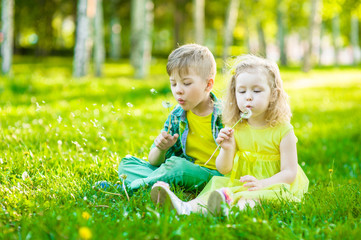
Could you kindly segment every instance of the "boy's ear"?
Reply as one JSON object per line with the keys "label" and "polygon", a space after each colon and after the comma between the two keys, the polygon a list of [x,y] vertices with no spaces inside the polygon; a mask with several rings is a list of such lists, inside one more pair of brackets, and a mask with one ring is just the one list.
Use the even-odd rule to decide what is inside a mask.
{"label": "boy's ear", "polygon": [[210,91],[209,92],[212,90],[214,83],[214,79],[212,78],[208,79],[207,82],[206,91]]}

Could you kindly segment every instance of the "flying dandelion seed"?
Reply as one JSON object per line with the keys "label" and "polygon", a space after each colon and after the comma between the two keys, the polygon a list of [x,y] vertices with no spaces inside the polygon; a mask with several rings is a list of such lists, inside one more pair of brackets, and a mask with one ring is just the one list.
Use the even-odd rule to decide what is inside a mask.
{"label": "flying dandelion seed", "polygon": [[129,102],[127,104],[128,107],[132,108],[133,106],[133,104]]}
{"label": "flying dandelion seed", "polygon": [[157,91],[153,88],[151,90],[150,88],[150,92],[154,95],[157,94]]}
{"label": "flying dandelion seed", "polygon": [[36,111],[40,111],[41,107],[37,101],[36,104]]}
{"label": "flying dandelion seed", "polygon": [[88,112],[89,109],[86,107],[85,108]]}
{"label": "flying dandelion seed", "polygon": [[62,120],[62,119],[60,115],[59,116],[57,120],[60,124]]}

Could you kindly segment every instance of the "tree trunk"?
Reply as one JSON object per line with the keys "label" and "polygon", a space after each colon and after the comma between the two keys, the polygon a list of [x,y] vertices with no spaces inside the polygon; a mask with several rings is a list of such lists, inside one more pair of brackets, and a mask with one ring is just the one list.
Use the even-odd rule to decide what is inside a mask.
{"label": "tree trunk", "polygon": [[105,58],[104,36],[103,27],[103,5],[102,0],[96,0],[96,12],[94,22],[94,58],[95,76],[99,77],[102,76],[102,70]]}
{"label": "tree trunk", "polygon": [[194,6],[194,10],[193,8],[194,13],[195,33],[195,42],[202,45],[204,42],[204,26],[205,28],[204,19],[204,14],[205,4],[205,0],[193,0]]}
{"label": "tree trunk", "polygon": [[135,78],[144,78],[148,74],[151,57],[151,47],[152,43],[151,38],[153,23],[153,4],[152,0],[132,0],[131,13],[131,40],[132,44],[131,55],[131,61],[133,66],[135,70]]}
{"label": "tree trunk", "polygon": [[341,43],[340,28],[340,26],[339,15],[337,15],[333,17],[332,22],[332,34],[334,49],[334,54],[335,52],[334,58],[334,62],[337,67],[339,64],[339,55]]}
{"label": "tree trunk", "polygon": [[286,30],[283,20],[284,14],[283,0],[277,0],[277,20],[278,30],[277,35],[279,48],[280,54],[280,65],[282,66],[286,66],[287,64],[287,60],[285,40]]}
{"label": "tree trunk", "polygon": [[312,67],[312,54],[314,50],[315,43],[315,38],[319,38],[320,29],[322,18],[321,14],[322,6],[322,0],[312,0],[311,5],[309,20],[308,37],[307,42],[305,48],[303,63],[303,71],[306,72],[310,71]]}
{"label": "tree trunk", "polygon": [[259,48],[259,54],[264,57],[267,57],[267,47],[264,32],[262,22],[259,20],[257,20],[257,30],[258,34]]}
{"label": "tree trunk", "polygon": [[226,18],[225,23],[226,23],[225,27],[224,36],[223,55],[223,59],[226,60],[229,54],[229,48],[232,44],[233,40],[233,34],[235,26],[237,22],[240,0],[230,0],[229,6],[228,6]]}
{"label": "tree trunk", "polygon": [[324,34],[325,27],[323,22],[321,20],[320,29],[319,41],[320,45],[319,43],[318,56],[318,66],[321,66],[322,64],[322,55],[323,53],[322,42]]}
{"label": "tree trunk", "polygon": [[180,45],[184,44],[184,21],[185,23],[184,7],[185,3],[184,0],[175,0],[174,11],[174,48],[176,48]]}
{"label": "tree trunk", "polygon": [[357,16],[354,14],[352,14],[351,19],[351,42],[353,54],[353,64],[356,65],[360,62],[360,56],[359,37],[359,22]]}
{"label": "tree trunk", "polygon": [[117,8],[119,0],[112,0],[111,2],[111,6],[113,10],[110,22],[110,50],[109,55],[111,59],[115,60],[119,60],[121,55],[121,32],[122,28],[120,23],[120,19],[118,15],[115,10]]}
{"label": "tree trunk", "polygon": [[76,41],[74,50],[73,73],[74,77],[81,77],[86,75],[88,70],[89,56],[88,46],[89,28],[89,20],[87,14],[87,0],[78,0],[77,17],[76,37]]}
{"label": "tree trunk", "polygon": [[148,75],[151,61],[152,51],[152,37],[153,29],[154,15],[153,11],[154,9],[154,5],[153,0],[146,0],[145,13],[145,28],[144,26],[145,31],[145,35],[144,58],[143,57],[144,65],[144,76]]}
{"label": "tree trunk", "polygon": [[2,66],[2,73],[6,75],[10,75],[11,73],[12,60],[13,52],[13,41],[14,27],[13,29],[14,21],[14,0],[2,0],[1,16],[2,28],[2,36],[0,36],[0,44],[3,37],[1,46]]}
{"label": "tree trunk", "polygon": [[243,17],[242,21],[244,25],[245,30],[245,34],[244,38],[245,44],[247,51],[247,53],[251,53],[250,40],[250,36],[248,24],[248,15],[249,11],[247,7],[246,1],[243,0],[241,3],[242,5],[243,13]]}

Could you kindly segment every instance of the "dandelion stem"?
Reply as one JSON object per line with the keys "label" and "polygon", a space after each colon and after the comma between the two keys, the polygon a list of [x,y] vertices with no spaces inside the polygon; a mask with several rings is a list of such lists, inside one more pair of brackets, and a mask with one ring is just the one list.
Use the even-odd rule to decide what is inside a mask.
{"label": "dandelion stem", "polygon": [[[248,117],[252,114],[250,110],[249,111],[249,108],[247,112],[241,114],[240,116],[241,116],[239,120],[231,127],[231,129],[235,129],[234,128],[240,121],[242,121],[242,119],[246,118],[250,118]],[[223,141],[221,141],[215,150],[212,154],[210,158],[203,164],[206,165],[207,165],[207,164],[213,157],[215,153],[216,153]]]}
{"label": "dandelion stem", "polygon": [[125,182],[123,178],[122,180],[122,185],[123,189],[125,192],[126,196],[128,200],[129,202],[130,200],[130,199],[125,186]]}
{"label": "dandelion stem", "polygon": [[121,194],[115,193],[110,192],[99,189],[96,189],[99,191],[103,193],[117,196],[123,196]]}

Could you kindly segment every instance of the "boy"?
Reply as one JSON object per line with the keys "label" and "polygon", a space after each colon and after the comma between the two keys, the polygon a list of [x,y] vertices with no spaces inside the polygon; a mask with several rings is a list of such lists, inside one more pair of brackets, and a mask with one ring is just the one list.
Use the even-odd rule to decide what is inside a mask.
{"label": "boy", "polygon": [[173,110],[166,120],[163,131],[155,140],[150,151],[147,162],[132,156],[127,156],[120,161],[118,175],[127,174],[126,185],[132,190],[139,189],[142,185],[151,186],[158,181],[163,181],[171,184],[183,186],[187,190],[202,189],[207,182],[214,176],[223,176],[216,170],[215,163],[217,153],[205,167],[204,164],[210,157],[217,146],[215,140],[222,125],[218,99],[211,92],[213,86],[216,73],[216,63],[214,57],[207,47],[202,46],[195,44],[190,44],[179,47],[169,55],[167,66],[167,72],[170,77],[170,81],[172,93],[178,104]]}

